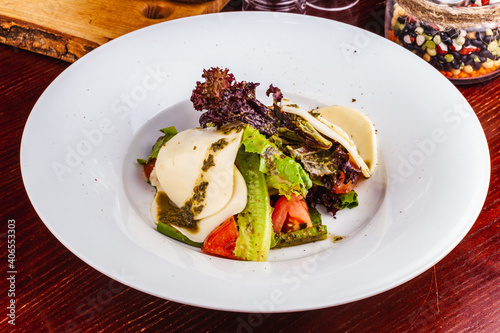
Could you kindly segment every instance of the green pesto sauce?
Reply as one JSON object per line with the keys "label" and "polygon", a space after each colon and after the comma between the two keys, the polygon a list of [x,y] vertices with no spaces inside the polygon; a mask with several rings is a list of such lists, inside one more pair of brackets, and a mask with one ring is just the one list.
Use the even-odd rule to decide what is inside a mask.
{"label": "green pesto sauce", "polygon": [[[229,143],[225,138],[222,138],[213,143],[210,147],[208,151],[211,152],[216,153],[221,150],[225,148]],[[215,166],[214,157],[213,153],[209,153],[207,157],[203,162],[202,169],[203,172],[207,172],[211,167]]]}
{"label": "green pesto sauce", "polygon": [[238,124],[240,125],[232,126],[223,126],[218,130],[223,132],[223,134],[228,135],[233,132],[239,133],[240,131],[244,130],[246,125],[244,124]]}
{"label": "green pesto sauce", "polygon": [[173,225],[191,230],[192,232],[198,231],[198,223],[194,219],[194,215],[191,209],[190,205],[186,204],[181,208],[175,207],[171,202],[167,194],[163,191],[159,191],[156,196],[156,202],[158,207],[157,216],[158,220],[166,224]]}
{"label": "green pesto sauce", "polygon": [[206,181],[202,181],[200,180],[198,185],[196,185],[193,189],[193,197],[188,200],[183,207],[188,206],[191,210],[192,212],[198,215],[203,210],[204,206],[204,202],[206,197],[206,193],[209,183]]}
{"label": "green pesto sauce", "polygon": [[329,238],[335,243],[339,242],[348,237],[346,236],[341,236],[333,234],[328,234]]}
{"label": "green pesto sauce", "polygon": [[209,154],[207,158],[203,161],[202,171],[205,172],[212,167],[215,166],[214,157],[214,155],[213,154]]}
{"label": "green pesto sauce", "polygon": [[223,138],[220,139],[213,143],[212,144],[209,149],[215,153],[216,152],[225,148],[229,143],[227,139]]}

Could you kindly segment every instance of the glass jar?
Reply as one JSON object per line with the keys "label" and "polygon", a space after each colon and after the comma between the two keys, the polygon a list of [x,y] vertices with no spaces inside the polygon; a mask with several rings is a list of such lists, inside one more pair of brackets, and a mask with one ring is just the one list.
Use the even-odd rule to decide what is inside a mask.
{"label": "glass jar", "polygon": [[386,6],[385,29],[385,37],[391,40],[411,51],[425,60],[456,84],[466,84],[480,82],[493,78],[500,74],[500,3],[478,7],[468,6],[466,0],[442,0],[448,4],[439,4],[425,0],[387,0]]}

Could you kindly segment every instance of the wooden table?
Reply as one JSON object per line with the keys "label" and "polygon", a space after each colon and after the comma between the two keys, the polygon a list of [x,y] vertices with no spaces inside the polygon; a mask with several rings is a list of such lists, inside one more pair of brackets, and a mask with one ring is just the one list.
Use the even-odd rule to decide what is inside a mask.
{"label": "wooden table", "polygon": [[[484,129],[490,147],[492,166],[490,190],[481,214],[469,233],[452,252],[432,268],[403,285],[373,297],[348,304],[319,310],[279,314],[256,314],[223,312],[184,305],[151,296],[118,283],[87,265],[63,246],[47,229],[36,213],[27,197],[21,178],[19,159],[19,149],[24,125],[37,99],[56,76],[68,67],[69,63],[0,44],[0,105],[2,132],[0,149],[2,177],[1,264],[0,331],[35,332],[136,332],[140,331],[199,332],[280,332],[286,331],[309,332],[500,332],[500,167],[500,77],[488,83],[458,87],[475,111]],[[366,0],[352,10],[331,17],[383,35],[384,4],[375,0]],[[7,229],[15,224],[16,239],[15,314],[15,327],[8,324],[9,289],[7,257]],[[237,0],[232,0],[224,10],[238,10],[240,5]]]}

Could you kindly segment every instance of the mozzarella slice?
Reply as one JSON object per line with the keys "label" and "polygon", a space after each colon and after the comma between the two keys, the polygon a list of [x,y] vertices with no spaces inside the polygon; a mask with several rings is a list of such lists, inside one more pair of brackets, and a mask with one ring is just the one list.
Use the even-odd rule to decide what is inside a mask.
{"label": "mozzarella slice", "polygon": [[375,128],[371,120],[366,115],[355,109],[344,106],[331,106],[317,109],[313,111],[319,113],[318,119],[326,124],[335,124],[345,132],[351,139],[355,145],[359,154],[367,166],[369,174],[372,175],[377,167],[378,159],[377,137]]}
{"label": "mozzarella slice", "polygon": [[[327,111],[317,116],[313,116],[307,111],[296,104],[292,103],[286,99],[282,99],[281,106],[282,111],[298,115],[310,123],[317,131],[331,139],[336,141],[346,148],[352,159],[361,169],[362,174],[367,178],[371,177],[376,165],[376,148],[375,151],[375,161],[372,153],[366,160],[361,156],[351,135],[346,132],[341,126],[327,120],[323,117],[331,112]],[[354,114],[352,117],[354,122],[354,118],[358,117],[362,121],[366,121],[358,114]],[[362,138],[367,135],[362,134],[358,134],[357,137]],[[363,131],[369,128],[363,127]],[[314,110],[315,113],[318,110]]]}
{"label": "mozzarella slice", "polygon": [[186,130],[179,133],[171,139],[160,149],[155,165],[155,175],[160,186],[174,204],[180,208],[187,204],[191,207],[195,219],[202,219],[218,212],[227,205],[233,193],[234,183],[234,161],[241,142],[243,131],[241,126],[218,131],[214,128],[198,129],[200,128]]}

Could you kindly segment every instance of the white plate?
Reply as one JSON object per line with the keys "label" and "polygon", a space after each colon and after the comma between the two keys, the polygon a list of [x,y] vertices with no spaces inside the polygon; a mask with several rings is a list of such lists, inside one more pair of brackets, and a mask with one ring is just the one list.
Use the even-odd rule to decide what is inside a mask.
{"label": "white plate", "polygon": [[[215,309],[254,312],[281,312],[321,308],[351,302],[388,290],[422,273],[450,252],[468,232],[478,215],[486,196],[490,172],[489,152],[483,131],[473,111],[463,97],[445,78],[419,58],[385,39],[360,29],[333,21],[300,15],[250,12],[206,15],[167,22],[134,32],[100,47],[72,65],[51,84],[38,101],[27,122],[21,145],[21,169],[28,195],[40,217],[51,231],[66,247],[91,266],[114,279],[144,292],[178,302]],[[196,126],[199,113],[192,110],[189,99],[196,81],[201,79],[202,70],[213,66],[228,67],[238,80],[260,82],[259,98],[271,83],[281,88],[287,97],[310,106],[337,104],[354,106],[369,115],[377,127],[381,160],[375,177],[361,184],[359,208],[340,212],[335,220],[328,221],[331,232],[350,237],[339,243],[329,241],[273,252],[270,263],[241,262],[212,257],[161,235],[153,229],[148,210],[153,190],[143,182],[135,159],[147,157],[160,128],[175,125],[180,129]]]}

